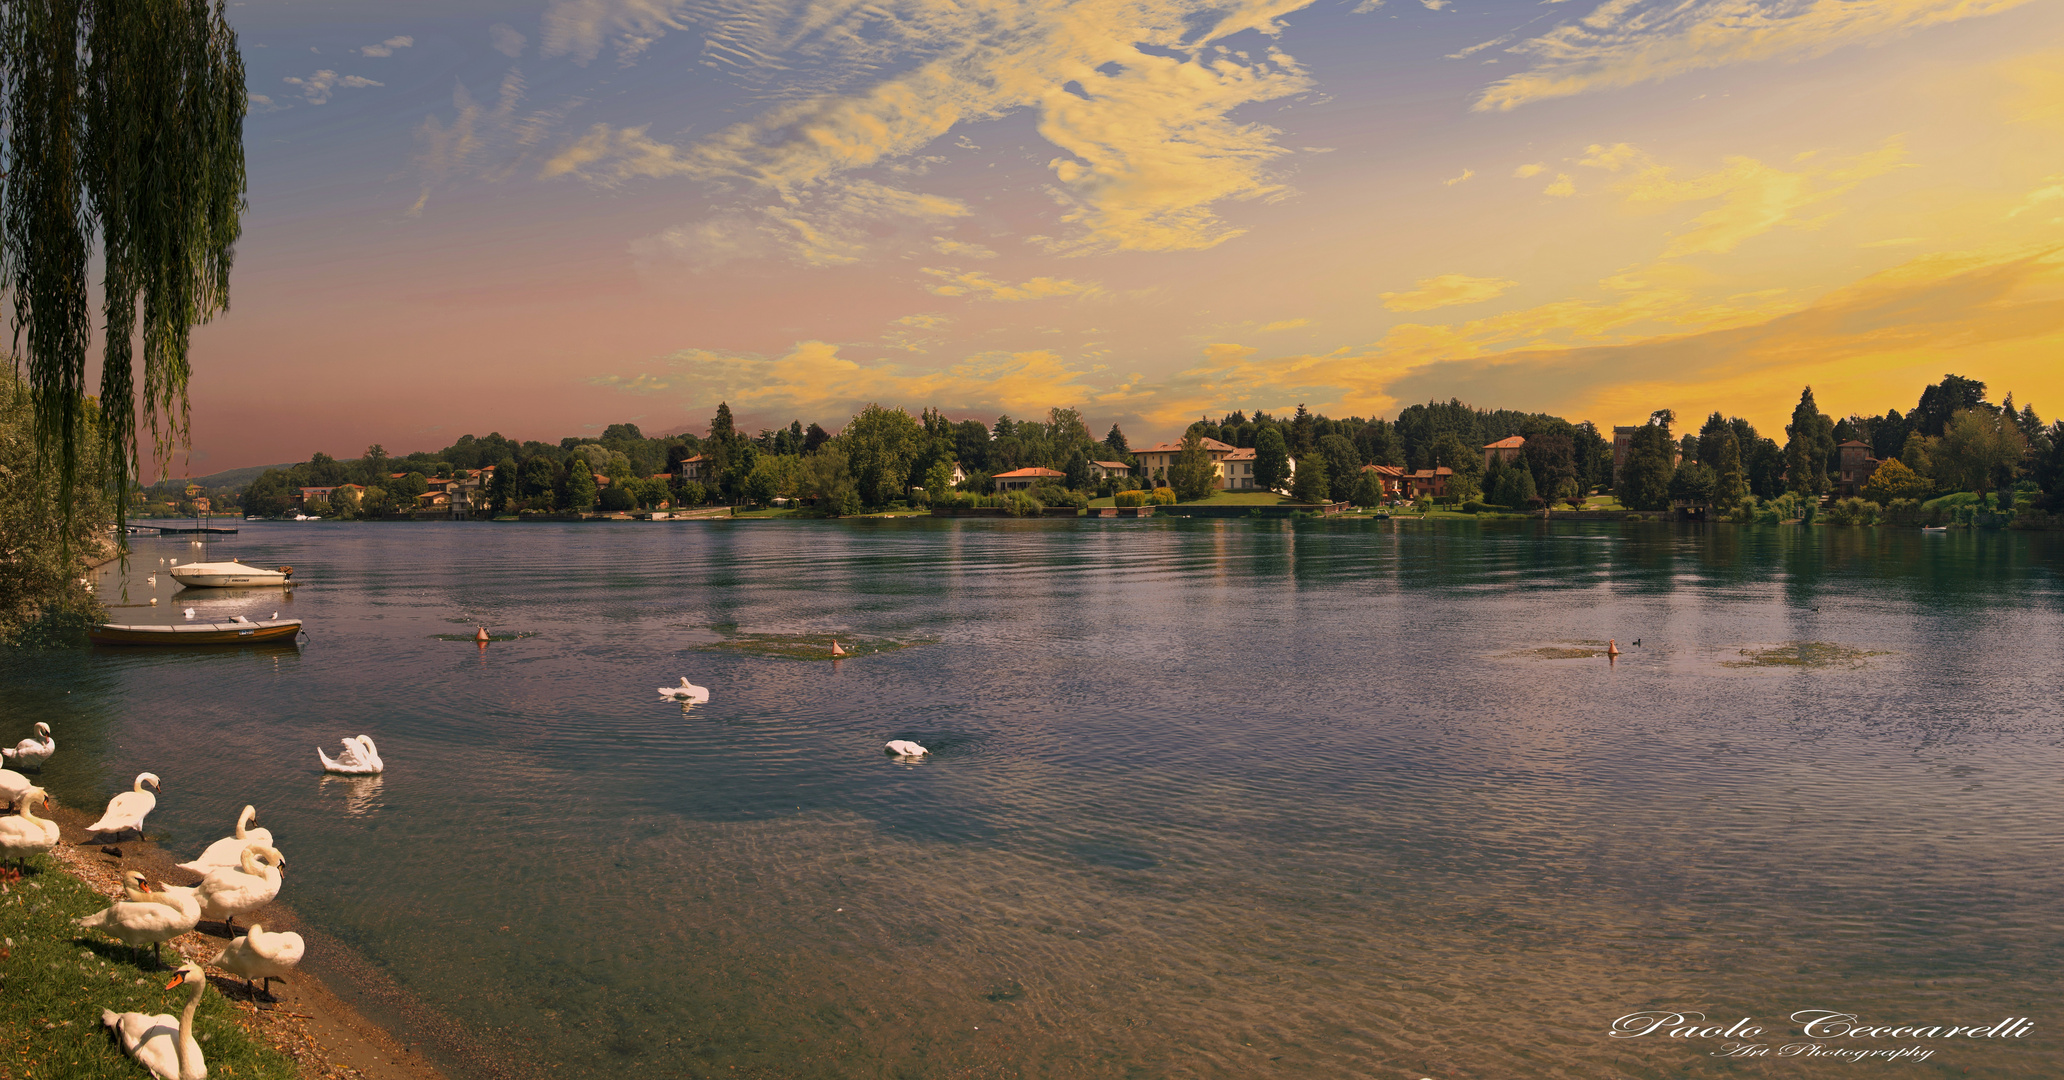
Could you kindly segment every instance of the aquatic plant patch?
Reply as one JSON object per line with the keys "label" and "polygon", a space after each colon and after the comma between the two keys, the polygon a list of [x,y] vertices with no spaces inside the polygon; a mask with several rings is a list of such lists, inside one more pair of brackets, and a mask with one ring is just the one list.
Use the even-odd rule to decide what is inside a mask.
{"label": "aquatic plant patch", "polygon": [[936,639],[898,639],[829,633],[808,634],[749,633],[738,630],[735,624],[717,624],[709,628],[722,636],[722,640],[691,646],[698,651],[724,652],[802,661],[824,661],[833,659],[832,643],[836,641],[847,659],[903,650],[917,645],[934,643]]}
{"label": "aquatic plant patch", "polygon": [[1593,658],[1607,655],[1607,643],[1602,641],[1570,641],[1548,646],[1513,651],[1501,655],[1507,658],[1541,660],[1564,660]]}
{"label": "aquatic plant patch", "polygon": [[1800,668],[1861,667],[1871,658],[1891,654],[1882,650],[1868,650],[1827,642],[1793,642],[1773,646],[1741,649],[1737,652],[1743,659],[1722,661],[1720,666],[1736,668]]}

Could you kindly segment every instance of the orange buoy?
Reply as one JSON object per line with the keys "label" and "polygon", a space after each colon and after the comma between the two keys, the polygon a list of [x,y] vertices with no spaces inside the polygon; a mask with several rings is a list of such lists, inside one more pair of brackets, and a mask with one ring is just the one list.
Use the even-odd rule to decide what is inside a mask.
{"label": "orange buoy", "polygon": [[1607,653],[1608,657],[1615,657],[1621,653],[1614,640],[1609,639]]}
{"label": "orange buoy", "polygon": [[476,641],[484,644],[491,640],[488,630],[483,626],[478,628],[475,639]]}

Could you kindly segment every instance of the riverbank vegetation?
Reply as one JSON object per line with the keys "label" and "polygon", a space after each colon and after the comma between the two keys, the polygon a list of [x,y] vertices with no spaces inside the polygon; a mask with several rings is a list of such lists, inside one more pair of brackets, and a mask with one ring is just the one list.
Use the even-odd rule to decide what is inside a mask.
{"label": "riverbank vegetation", "polygon": [[68,499],[52,452],[37,446],[32,397],[27,385],[11,372],[0,372],[0,645],[53,643],[73,637],[83,624],[100,613],[100,604],[82,583],[89,562],[107,550],[113,514],[103,473],[107,459],[101,448],[97,410],[84,406],[77,425],[81,458]]}

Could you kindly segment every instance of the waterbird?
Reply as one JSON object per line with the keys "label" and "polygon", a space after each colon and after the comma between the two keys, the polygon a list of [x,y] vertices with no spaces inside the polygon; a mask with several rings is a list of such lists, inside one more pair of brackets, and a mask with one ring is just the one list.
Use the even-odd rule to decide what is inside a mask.
{"label": "waterbird", "polygon": [[183,612],[185,618],[189,620],[196,618],[196,613],[195,609],[189,606]]}
{"label": "waterbird", "polygon": [[147,584],[154,585],[157,583],[157,576],[154,572],[147,577]]}
{"label": "waterbird", "polygon": [[279,617],[279,612],[275,611],[268,617],[268,621],[276,621]]}
{"label": "waterbird", "polygon": [[263,979],[270,997],[270,980],[283,977],[299,963],[305,953],[305,945],[301,935],[291,932],[265,932],[261,923],[252,923],[245,936],[236,938],[210,962],[214,966],[244,978],[249,989],[253,979]]}
{"label": "waterbird", "polygon": [[657,688],[660,695],[668,700],[686,703],[706,703],[709,699],[709,690],[705,687],[699,686],[689,681],[687,677],[682,677],[679,686]]}
{"label": "waterbird", "polygon": [[86,828],[90,832],[104,832],[117,834],[133,828],[141,838],[144,819],[155,808],[156,794],[143,790],[146,783],[161,791],[161,780],[153,773],[145,772],[138,775],[130,792],[119,793],[111,799],[101,819]]}
{"label": "waterbird", "polygon": [[152,945],[154,957],[162,964],[161,946],[163,942],[192,931],[201,917],[201,909],[190,890],[150,890],[141,872],[133,870],[124,873],[125,899],[118,899],[101,912],[74,920],[82,928],[97,929],[133,948],[147,943]]}
{"label": "waterbird", "polygon": [[247,828],[248,823],[257,820],[258,813],[254,806],[245,805],[238,816],[232,836],[215,841],[199,856],[191,861],[178,864],[183,868],[205,875],[215,870],[237,866],[243,849],[252,844],[274,847],[274,838],[267,828]]}
{"label": "waterbird", "polygon": [[230,616],[229,622],[241,624],[249,624],[251,620],[240,614]]}
{"label": "waterbird", "polygon": [[56,745],[48,723],[38,722],[34,726],[36,732],[43,737],[40,741],[34,738],[23,739],[13,748],[0,748],[0,758],[24,768],[38,768],[54,754]]}
{"label": "waterbird", "polygon": [[930,754],[928,749],[914,742],[906,740],[891,740],[885,744],[885,752],[901,757],[920,757]]}
{"label": "waterbird", "polygon": [[202,916],[223,921],[226,929],[233,930],[233,918],[261,908],[276,898],[280,889],[284,856],[274,847],[251,844],[244,849],[238,867],[213,870],[193,889]]}
{"label": "waterbird", "polygon": [[150,606],[156,606],[158,602],[158,598],[154,597],[150,597],[148,602]]}
{"label": "waterbird", "polygon": [[164,989],[170,990],[185,984],[191,987],[186,1007],[177,1019],[168,1014],[148,1015],[136,1012],[120,1013],[104,1009],[101,1023],[112,1031],[124,1052],[146,1067],[157,1080],[206,1080],[207,1068],[201,1048],[192,1035],[194,1014],[207,985],[207,979],[199,965],[190,962],[181,966]]}
{"label": "waterbird", "polygon": [[48,851],[57,845],[60,837],[59,828],[55,822],[35,817],[33,806],[39,802],[47,809],[51,799],[41,787],[32,787],[19,802],[20,813],[14,816],[0,817],[0,856],[20,861],[26,870],[26,856]]}
{"label": "waterbird", "polygon": [[1640,647],[1642,643],[1640,639],[1632,639],[1631,645],[1635,647]]}
{"label": "waterbird", "polygon": [[334,760],[317,748],[318,755],[326,772],[347,775],[374,775],[383,772],[384,764],[377,752],[372,740],[366,735],[342,738],[343,752]]}
{"label": "waterbird", "polygon": [[10,808],[16,807],[32,788],[32,784],[28,777],[21,773],[10,769],[0,769],[0,800],[4,800]]}

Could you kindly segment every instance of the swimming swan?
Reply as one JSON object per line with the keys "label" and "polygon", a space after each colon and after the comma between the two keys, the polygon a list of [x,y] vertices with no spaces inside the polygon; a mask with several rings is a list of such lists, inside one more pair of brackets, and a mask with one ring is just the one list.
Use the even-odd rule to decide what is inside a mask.
{"label": "swimming swan", "polygon": [[270,995],[270,980],[283,977],[299,963],[306,950],[301,935],[291,932],[266,932],[260,923],[253,923],[244,936],[236,938],[209,962],[214,966],[244,978],[249,988],[253,979],[263,979],[266,984],[266,992]]}
{"label": "swimming swan", "polygon": [[0,757],[22,768],[40,768],[54,753],[56,746],[47,723],[39,722],[35,725],[36,732],[42,736],[42,742],[32,738],[23,740],[13,748],[0,748]]}
{"label": "swimming swan", "polygon": [[223,920],[226,929],[233,929],[234,918],[265,906],[275,899],[281,887],[280,869],[284,864],[284,858],[278,850],[269,846],[251,844],[244,849],[238,867],[211,871],[194,890],[203,917]]}
{"label": "swimming swan", "polygon": [[56,822],[35,817],[33,808],[39,802],[47,808],[50,800],[46,792],[40,787],[31,787],[19,801],[20,812],[17,816],[0,817],[0,857],[22,861],[24,868],[27,855],[49,851],[58,844],[60,833]]}
{"label": "swimming swan", "polygon": [[120,793],[111,799],[104,814],[100,820],[87,827],[87,831],[117,833],[133,829],[141,836],[144,819],[155,808],[156,794],[142,790],[146,782],[156,789],[161,789],[160,779],[154,774],[146,772],[138,775],[131,792]]}
{"label": "swimming swan", "polygon": [[233,836],[214,841],[202,855],[189,862],[178,864],[183,868],[205,875],[216,869],[237,867],[242,850],[251,843],[271,847],[275,841],[267,828],[246,829],[247,824],[258,816],[254,806],[246,805],[238,817]]}
{"label": "swimming swan", "polygon": [[672,701],[691,703],[706,703],[709,699],[709,689],[693,684],[686,677],[682,677],[678,687],[660,687],[657,691],[662,697]]}
{"label": "swimming swan", "polygon": [[131,870],[123,875],[126,899],[117,900],[101,912],[75,920],[80,927],[99,929],[108,935],[133,947],[149,942],[153,948],[153,955],[162,962],[160,943],[192,931],[201,917],[201,909],[189,890],[149,890],[141,872]]}
{"label": "swimming swan", "polygon": [[111,1010],[103,1010],[102,1023],[114,1033],[124,1052],[142,1064],[159,1080],[206,1080],[207,1068],[201,1048],[192,1035],[194,1014],[208,982],[199,965],[190,962],[179,968],[165,989],[170,990],[183,984],[191,987],[189,1000],[177,1021],[169,1014],[147,1015],[136,1012],[118,1014]]}
{"label": "swimming swan", "polygon": [[905,740],[893,740],[885,743],[885,752],[901,757],[921,757],[930,754],[928,749],[916,743]]}
{"label": "swimming swan", "polygon": [[374,775],[383,772],[384,765],[369,736],[361,735],[342,739],[343,750],[337,759],[332,759],[318,748],[318,755],[326,772],[348,775]]}

